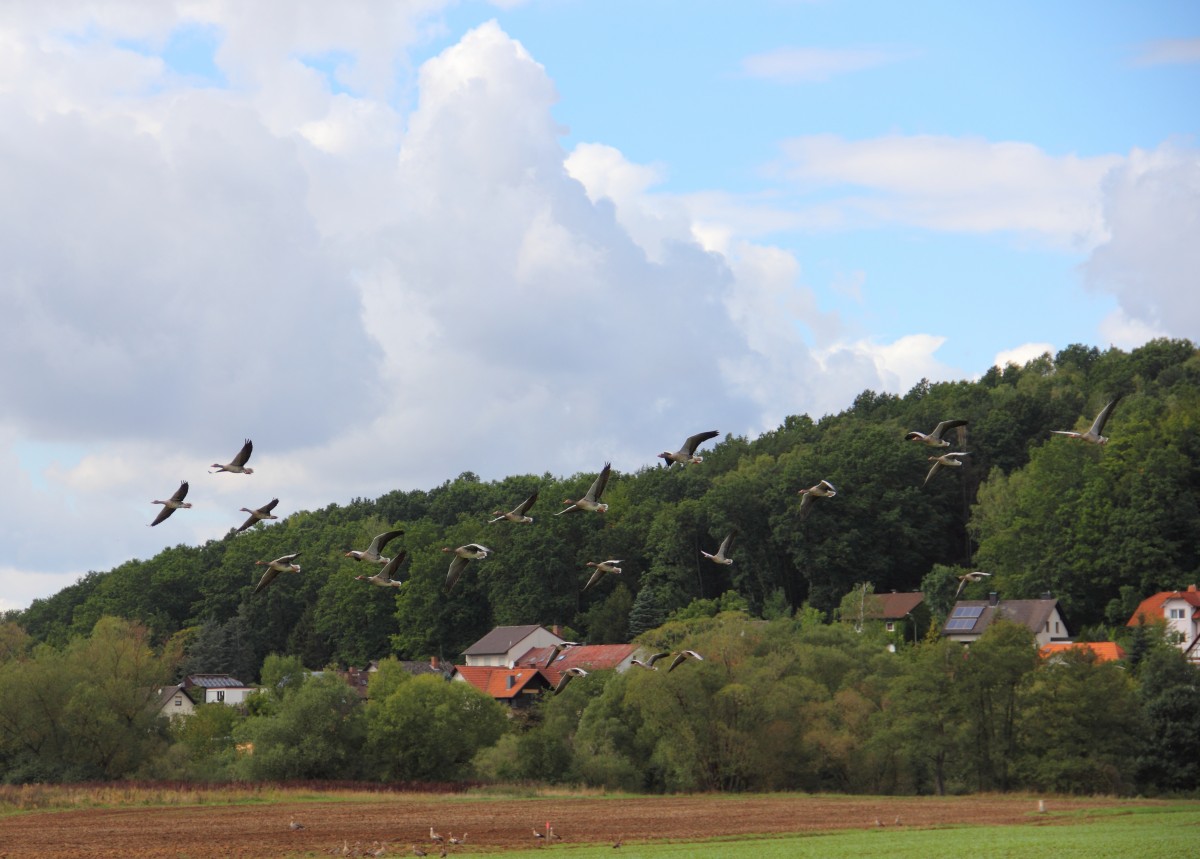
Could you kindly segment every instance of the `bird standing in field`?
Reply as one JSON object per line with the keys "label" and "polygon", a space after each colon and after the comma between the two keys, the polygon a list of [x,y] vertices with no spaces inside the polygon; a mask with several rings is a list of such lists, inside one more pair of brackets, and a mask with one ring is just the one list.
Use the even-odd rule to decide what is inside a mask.
{"label": "bird standing in field", "polygon": [[400,566],[406,558],[407,552],[402,550],[375,574],[371,576],[361,575],[354,576],[355,580],[364,581],[380,587],[400,588],[404,583],[393,578]]}
{"label": "bird standing in field", "polygon": [[595,571],[584,586],[583,590],[598,582],[605,574],[609,573],[620,575],[622,571],[618,564],[623,562],[620,560],[609,560],[598,563],[587,561],[586,566],[595,568]]}
{"label": "bird standing in field", "polygon": [[404,534],[404,530],[396,529],[385,532],[374,537],[366,550],[359,551],[351,550],[345,553],[344,557],[350,557],[358,561],[365,561],[373,563],[386,564],[391,560],[381,554],[386,544],[396,537]]}
{"label": "bird standing in field", "polygon": [[485,559],[493,550],[477,543],[471,543],[455,548],[443,547],[442,551],[448,553],[454,553],[455,557],[451,561],[446,580],[446,587],[447,591],[452,589],[470,560],[479,559]]}
{"label": "bird standing in field", "polygon": [[668,468],[675,463],[682,465],[691,463],[696,464],[703,462],[703,458],[695,454],[697,447],[705,441],[719,435],[719,431],[706,431],[688,437],[681,448],[673,453],[665,451],[656,456],[664,459],[664,466]]}
{"label": "bird standing in field", "polygon": [[681,650],[675,657],[667,670],[668,674],[681,664],[689,659],[694,659],[700,661],[704,661],[703,656],[693,650]]}
{"label": "bird standing in field", "polygon": [[837,492],[834,486],[828,481],[823,479],[813,486],[797,492],[802,496],[799,512],[801,520],[805,519],[812,513],[814,500],[818,498],[827,498],[836,496]]}
{"label": "bird standing in field", "polygon": [[658,670],[654,663],[661,659],[671,655],[667,652],[659,652],[651,655],[645,660],[634,659],[630,660],[632,665],[637,665],[645,669],[652,670]]}
{"label": "bird standing in field", "polygon": [[301,553],[297,552],[277,558],[269,562],[261,560],[256,561],[254,565],[267,567],[252,593],[257,594],[265,588],[282,572],[297,573],[301,571],[300,565],[291,563]]}
{"label": "bird standing in field", "polygon": [[569,506],[555,514],[556,516],[571,512],[585,511],[602,513],[608,510],[608,504],[599,502],[607,483],[611,472],[611,463],[606,463],[583,498],[577,500],[565,499],[563,503]]}
{"label": "bird standing in field", "polygon": [[969,422],[965,420],[944,420],[937,424],[933,431],[927,434],[917,431],[909,431],[904,439],[935,447],[950,447],[950,442],[944,439],[944,433],[950,429],[957,429],[960,445],[965,444],[965,428]]}
{"label": "bird standing in field", "polygon": [[289,825],[289,828],[294,831],[301,830],[305,828],[303,824],[296,821],[292,819]]}
{"label": "bird standing in field", "polygon": [[538,496],[538,491],[535,490],[533,494],[511,511],[505,512],[497,510],[492,513],[495,518],[491,519],[488,524],[503,520],[509,521],[522,524],[528,524],[533,522],[533,518],[527,515],[528,510],[536,503]]}
{"label": "bird standing in field", "polygon": [[732,558],[728,557],[728,553],[734,539],[738,532],[734,527],[723,540],[715,554],[711,554],[701,550],[701,554],[706,558],[716,564],[731,565],[733,562]]}
{"label": "bird standing in field", "polygon": [[433,826],[430,826],[430,838],[432,842],[441,843],[444,841],[443,836],[436,832]]}
{"label": "bird standing in field", "polygon": [[954,600],[957,601],[958,597],[961,593],[963,589],[968,582],[972,583],[981,581],[986,577],[988,577],[992,574],[979,571],[973,571],[959,577],[960,583],[955,593]]}
{"label": "bird standing in field", "polygon": [[1059,434],[1102,446],[1108,442],[1109,438],[1102,435],[1104,427],[1120,397],[1118,396],[1109,402],[1096,417],[1089,429],[1082,433],[1071,431],[1052,431],[1053,434]]}
{"label": "bird standing in field", "polygon": [[271,512],[278,503],[278,498],[274,498],[269,503],[259,508],[252,510],[248,508],[240,508],[241,511],[248,512],[251,516],[236,530],[239,533],[251,527],[258,522],[267,519],[274,520],[278,518]]}
{"label": "bird standing in field", "polygon": [[923,482],[923,486],[928,483],[930,479],[939,468],[943,466],[954,467],[960,467],[964,464],[957,458],[964,456],[969,455],[969,452],[952,452],[936,456],[931,456],[927,458],[934,463]]}
{"label": "bird standing in field", "polygon": [[184,501],[189,489],[188,481],[181,481],[180,485],[168,500],[155,500],[151,503],[164,505],[163,509],[159,512],[153,522],[148,524],[152,527],[160,523],[173,514],[176,509],[191,508],[192,504]]}
{"label": "bird standing in field", "polygon": [[225,464],[215,463],[211,466],[217,470],[209,473],[229,472],[234,473],[243,473],[248,475],[253,473],[253,469],[245,466],[253,450],[253,445],[251,439],[246,439],[243,446],[231,462]]}

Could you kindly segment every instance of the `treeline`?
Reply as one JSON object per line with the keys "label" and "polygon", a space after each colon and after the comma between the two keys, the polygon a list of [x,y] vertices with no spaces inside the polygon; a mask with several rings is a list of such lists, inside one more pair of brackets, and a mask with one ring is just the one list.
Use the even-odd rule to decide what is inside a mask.
{"label": "treeline", "polygon": [[[284,520],[195,546],[182,545],[87,576],[57,594],[7,616],[37,641],[63,645],[107,615],[140,621],[160,643],[178,635],[186,671],[224,671],[251,682],[268,653],[293,654],[309,667],[361,665],[381,657],[458,659],[462,650],[496,625],[559,624],[579,641],[628,642],[691,601],[735,591],[756,617],[782,617],[806,605],[828,613],[856,583],[870,582],[877,592],[925,589],[940,611],[953,591],[952,573],[981,568],[993,574],[988,585],[1009,599],[1056,595],[1074,631],[1101,638],[1126,620],[1141,597],[1196,580],[1200,429],[1200,355],[1189,341],[1159,340],[1129,352],[1076,345],[1018,367],[992,368],[980,380],[917,385],[903,397],[864,391],[845,412],[816,421],[799,415],[755,439],[733,436],[705,444],[703,465],[615,472],[606,493],[607,514],[552,517],[562,497],[579,497],[594,476],[520,475],[486,483],[468,472],[431,490],[394,491],[376,499],[290,514]],[[352,578],[363,569],[343,555],[393,526],[407,531],[388,548],[408,550],[403,589],[382,591]],[[947,417],[970,420],[965,467],[942,470],[923,487],[930,449],[903,439],[908,429],[927,431]],[[448,559],[440,549],[480,541],[497,552],[471,566],[450,595],[443,588]],[[250,594],[259,574],[253,561],[302,551],[304,574],[284,577],[258,596]],[[1085,427],[1107,401],[1122,397],[1105,430],[1112,440],[1103,448],[1051,435],[1051,430]],[[532,525],[485,524],[491,510],[508,510],[536,489],[541,493]],[[801,520],[797,491],[824,478],[839,490]],[[625,572],[583,592],[588,562],[620,557]],[[739,529],[731,567],[703,560],[733,526]]]}
{"label": "treeline", "polygon": [[1200,785],[1200,672],[1154,627],[1137,628],[1127,660],[1098,664],[1088,652],[1069,652],[1051,662],[1041,660],[1025,627],[997,621],[971,649],[933,636],[892,653],[881,623],[826,623],[814,608],[770,622],[752,618],[742,608],[713,613],[739,603],[732,593],[717,601],[698,601],[641,639],[648,650],[694,648],[705,656],[673,670],[593,671],[515,715],[465,682],[449,682],[438,675],[410,676],[396,659],[385,659],[371,679],[366,703],[338,674],[310,675],[296,656],[269,656],[261,667],[262,689],[241,708],[204,704],[192,716],[169,721],[150,706],[180,653],[151,646],[144,626],[108,617],[61,649],[32,643],[12,624],[0,626],[0,768],[6,782],[137,778],[196,781],[347,780],[581,784],[637,792],[805,790],[891,794],[1026,790],[1086,793],[1194,793]]}

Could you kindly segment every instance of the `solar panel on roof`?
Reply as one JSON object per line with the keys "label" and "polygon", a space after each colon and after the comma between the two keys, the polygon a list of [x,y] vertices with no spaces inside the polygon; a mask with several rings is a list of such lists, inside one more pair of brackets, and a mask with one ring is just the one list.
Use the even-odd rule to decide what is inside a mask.
{"label": "solar panel on roof", "polygon": [[983,606],[959,606],[954,609],[951,618],[977,618],[982,614]]}
{"label": "solar panel on roof", "polygon": [[948,631],[958,630],[963,631],[972,629],[976,622],[976,618],[952,618],[947,623],[945,629]]}

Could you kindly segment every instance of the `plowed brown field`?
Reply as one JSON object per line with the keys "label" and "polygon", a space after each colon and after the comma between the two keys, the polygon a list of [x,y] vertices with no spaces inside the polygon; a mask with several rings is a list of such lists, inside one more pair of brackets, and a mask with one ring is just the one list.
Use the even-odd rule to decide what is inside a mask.
{"label": "plowed brown field", "polygon": [[[807,832],[888,826],[933,827],[955,824],[1047,824],[1057,817],[1037,814],[1037,798],[1004,796],[968,797],[692,796],[627,799],[588,797],[550,797],[516,800],[421,794],[335,800],[284,801],[266,804],[100,809],[28,813],[0,818],[0,858],[111,857],[115,859],[242,857],[253,859],[340,853],[342,846],[367,848],[376,842],[388,844],[387,855],[411,855],[412,843],[429,847],[430,825],[443,835],[467,833],[467,843],[452,854],[484,854],[536,845],[531,831],[550,822],[564,843],[603,842],[623,835],[626,844],[656,840]],[[1047,799],[1048,810],[1056,812],[1098,810],[1156,803],[1098,798]],[[304,827],[293,831],[289,825],[293,819]]]}

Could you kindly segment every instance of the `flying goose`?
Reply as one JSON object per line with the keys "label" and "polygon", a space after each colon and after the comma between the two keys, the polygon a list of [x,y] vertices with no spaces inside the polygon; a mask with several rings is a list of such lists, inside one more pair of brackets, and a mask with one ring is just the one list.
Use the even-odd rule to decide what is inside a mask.
{"label": "flying goose", "polygon": [[667,669],[668,673],[672,671],[683,662],[689,659],[695,659],[702,662],[705,659],[699,654],[692,650],[681,650],[675,657]]}
{"label": "flying goose", "polygon": [[253,445],[251,439],[246,439],[243,446],[230,463],[224,464],[214,463],[212,467],[217,470],[209,473],[229,472],[236,473],[253,474],[253,469],[245,466],[253,450]]}
{"label": "flying goose", "polygon": [[968,582],[978,582],[991,575],[990,573],[977,571],[971,572],[959,577],[960,583],[953,599],[957,601],[959,595]]}
{"label": "flying goose", "polygon": [[904,439],[918,442],[932,447],[949,447],[951,443],[943,438],[944,433],[949,429],[958,428],[958,436],[960,444],[965,443],[965,426],[969,424],[967,420],[944,420],[937,424],[933,431],[927,434],[916,431],[911,431],[906,434]]}
{"label": "flying goose", "polygon": [[584,586],[583,590],[598,582],[607,573],[619,575],[623,572],[617,565],[623,562],[620,560],[608,560],[598,563],[588,561],[585,566],[594,567],[595,571]]}
{"label": "flying goose", "polygon": [[291,563],[300,553],[298,552],[277,558],[269,562],[258,559],[254,564],[268,567],[252,593],[256,594],[261,591],[271,583],[280,572],[300,573],[301,569],[300,565]]}
{"label": "flying goose", "polygon": [[636,665],[649,670],[658,670],[654,663],[661,659],[670,655],[669,652],[660,652],[650,655],[645,661],[637,659],[631,660],[631,664]]}
{"label": "flying goose", "polygon": [[159,512],[153,522],[149,523],[151,527],[159,524],[171,515],[176,509],[185,508],[191,508],[193,504],[182,501],[188,493],[189,485],[187,481],[181,481],[180,485],[168,500],[155,500],[150,503],[164,505],[163,509]]}
{"label": "flying goose", "polygon": [[1120,399],[1120,395],[1112,400],[1101,410],[1088,430],[1082,433],[1071,431],[1052,431],[1053,434],[1059,434],[1103,446],[1109,439],[1101,434],[1108,419],[1114,407]]}
{"label": "flying goose", "polygon": [[673,453],[664,451],[656,456],[664,459],[664,466],[668,468],[674,463],[678,463],[682,465],[690,463],[699,463],[703,461],[702,457],[695,454],[696,448],[705,441],[719,435],[719,431],[706,431],[691,436],[686,439],[681,449]]}
{"label": "flying goose", "polygon": [[570,512],[586,511],[604,513],[608,508],[608,504],[599,501],[607,483],[611,470],[611,464],[606,462],[603,468],[583,498],[578,500],[566,499],[563,503],[569,506],[555,514],[555,516]]}
{"label": "flying goose", "polygon": [[798,494],[803,496],[800,504],[799,515],[802,520],[808,517],[812,511],[815,498],[835,497],[837,493],[835,488],[829,481],[822,479],[815,485],[806,489],[799,490]]}
{"label": "flying goose", "polygon": [[731,565],[734,561],[727,556],[733,541],[738,532],[737,528],[733,528],[721,543],[716,554],[711,554],[700,550],[703,556],[716,564]]}
{"label": "flying goose", "polygon": [[935,463],[930,469],[922,485],[924,486],[938,469],[942,466],[956,467],[960,467],[964,464],[956,458],[969,455],[969,452],[952,452],[937,456],[931,456],[927,459]]}
{"label": "flying goose", "polygon": [[470,543],[453,549],[449,547],[443,547],[442,552],[454,553],[455,557],[451,561],[446,580],[446,587],[447,591],[452,589],[464,570],[469,560],[486,558],[493,550],[476,543]]}
{"label": "flying goose", "polygon": [[405,533],[401,528],[385,532],[374,537],[366,550],[361,551],[351,550],[346,552],[344,556],[353,558],[357,561],[365,561],[382,564],[386,564],[391,560],[380,554],[386,544],[396,537]]}
{"label": "flying goose", "polygon": [[267,504],[259,508],[252,510],[248,508],[240,508],[240,510],[250,514],[249,518],[237,529],[237,533],[244,531],[260,521],[268,519],[274,520],[279,518],[271,513],[278,503],[278,498],[274,498]]}
{"label": "flying goose", "polygon": [[577,676],[582,677],[588,676],[588,672],[582,668],[578,667],[570,667],[563,672],[556,686],[553,691],[553,694],[557,695],[565,688],[572,678]]}
{"label": "flying goose", "polygon": [[527,515],[527,512],[537,500],[538,496],[538,492],[536,489],[532,495],[514,509],[508,512],[494,511],[492,515],[497,518],[490,519],[488,524],[503,520],[525,524],[532,523],[533,519]]}
{"label": "flying goose", "polygon": [[377,586],[384,587],[400,588],[404,583],[392,578],[406,558],[406,551],[402,550],[374,575],[368,576],[362,574],[355,576],[355,580],[365,581]]}

